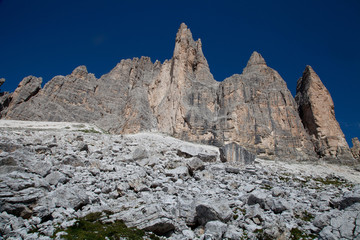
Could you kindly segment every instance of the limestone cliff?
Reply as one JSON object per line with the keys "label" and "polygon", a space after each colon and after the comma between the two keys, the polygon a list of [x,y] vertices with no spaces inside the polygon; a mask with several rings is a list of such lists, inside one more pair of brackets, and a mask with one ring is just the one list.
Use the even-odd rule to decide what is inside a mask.
{"label": "limestone cliff", "polygon": [[218,84],[214,79],[210,72],[208,64],[202,52],[202,45],[200,39],[195,42],[190,31],[184,23],[181,25],[176,37],[175,47],[172,59],[163,63],[161,73],[150,86],[149,91],[149,102],[157,121],[159,131],[169,133],[180,138],[193,141],[207,141],[214,136],[208,131],[211,129],[213,120],[216,114],[215,109],[217,96],[216,92]]}
{"label": "limestone cliff", "polygon": [[[194,41],[191,30],[182,23],[176,35],[174,51],[172,58],[161,63],[157,61],[153,63],[148,57],[121,60],[111,71],[98,79],[83,66],[78,67],[68,76],[56,76],[41,89],[41,79],[33,77],[25,78],[14,93],[1,93],[0,98],[0,117],[8,119],[30,120],[87,122],[94,123],[105,130],[114,133],[136,133],[142,131],[156,131],[166,133],[184,140],[206,143],[220,146],[234,142],[263,158],[290,160],[312,160],[319,156],[342,162],[343,157],[347,158],[349,151],[342,133],[334,115],[329,115],[335,130],[330,130],[323,120],[318,120],[318,113],[305,113],[312,116],[316,124],[322,123],[319,129],[312,131],[311,122],[304,121],[304,106],[315,104],[315,99],[302,97],[303,89],[298,95],[300,115],[295,101],[281,76],[267,65],[263,57],[257,52],[253,53],[242,73],[234,75],[219,83],[214,79],[202,50],[201,40]],[[315,74],[304,75],[301,86],[311,85]],[[332,98],[324,93],[325,98]]]}
{"label": "limestone cliff", "polygon": [[321,157],[331,161],[352,163],[354,160],[339,124],[335,117],[334,104],[329,92],[311,66],[307,66],[302,77],[298,80],[297,87],[297,93],[295,98],[298,105],[299,113],[305,128],[311,137],[317,154]]}
{"label": "limestone cliff", "polygon": [[270,158],[277,157],[295,159],[303,159],[315,157],[312,145],[304,129],[300,119],[297,113],[296,104],[285,82],[277,72],[267,66],[265,61],[259,53],[254,52],[248,62],[246,67],[241,75],[234,75],[222,82],[219,89],[220,109],[218,117],[219,121],[218,126],[222,135],[224,142],[235,141],[246,148],[251,149],[260,156]]}

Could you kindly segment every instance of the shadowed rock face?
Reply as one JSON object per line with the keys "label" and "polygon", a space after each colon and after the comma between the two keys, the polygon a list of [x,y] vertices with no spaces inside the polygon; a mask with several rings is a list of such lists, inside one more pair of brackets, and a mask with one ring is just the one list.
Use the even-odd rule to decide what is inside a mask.
{"label": "shadowed rock face", "polygon": [[356,137],[352,139],[353,148],[352,146],[351,151],[353,155],[353,157],[359,161],[360,161],[360,142],[358,138]]}
{"label": "shadowed rock face", "polygon": [[[267,66],[262,56],[258,52],[253,53],[241,75],[236,74],[220,82],[215,81],[202,51],[202,44],[200,40],[194,41],[190,29],[182,23],[176,36],[173,57],[161,64],[158,60],[154,63],[147,57],[123,60],[107,74],[98,79],[83,66],[77,68],[68,76],[56,76],[41,89],[41,79],[31,77],[25,78],[14,93],[0,96],[0,117],[8,119],[58,121],[91,122],[112,133],[134,133],[142,131],[156,131],[163,132],[184,140],[199,142],[220,146],[233,142],[242,146],[261,157],[272,159],[306,160],[318,158],[313,146],[323,156],[339,156],[331,151],[319,151],[318,141],[310,140],[310,135],[314,135],[309,124],[302,123],[298,113],[297,105],[281,76],[274,70]],[[332,134],[323,130],[323,134],[333,141],[332,146],[339,140],[343,147],[343,138],[333,139]],[[346,153],[346,146],[335,151]]]}
{"label": "shadowed rock face", "polygon": [[329,92],[323,84],[318,76],[310,66],[307,66],[302,77],[298,80],[297,87],[297,93],[295,98],[299,109],[299,113],[305,128],[309,134],[314,145],[316,153],[321,157],[332,161],[336,160],[336,161],[352,163],[354,160],[351,153],[342,131],[335,117],[334,104]]}

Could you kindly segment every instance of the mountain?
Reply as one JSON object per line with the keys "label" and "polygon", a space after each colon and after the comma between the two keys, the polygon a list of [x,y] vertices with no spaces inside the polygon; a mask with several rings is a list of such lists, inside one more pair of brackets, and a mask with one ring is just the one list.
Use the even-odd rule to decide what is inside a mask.
{"label": "mountain", "polygon": [[[93,123],[105,130],[117,134],[136,133],[146,131],[165,133],[183,140],[220,146],[234,142],[263,158],[287,160],[315,160],[320,158],[333,162],[351,164],[356,163],[346,142],[340,127],[335,118],[331,97],[323,85],[321,92],[326,99],[321,106],[316,104],[316,97],[309,97],[311,91],[316,92],[315,84],[307,84],[315,81],[322,84],[314,71],[308,77],[306,73],[310,71],[308,66],[299,84],[296,102],[278,72],[268,67],[262,56],[256,52],[252,54],[242,74],[236,74],[220,82],[214,80],[203,52],[201,39],[194,41],[190,30],[183,22],[176,35],[173,57],[161,63],[157,61],[153,63],[148,57],[135,58],[123,60],[107,74],[98,79],[83,66],[78,67],[69,75],[55,77],[41,89],[41,79],[31,76],[24,79],[13,93],[3,93],[0,97],[0,117],[4,119],[47,121],[67,121]],[[309,105],[330,110],[330,114],[324,115],[322,111],[304,110]],[[326,123],[327,116],[331,118],[330,122]]]}

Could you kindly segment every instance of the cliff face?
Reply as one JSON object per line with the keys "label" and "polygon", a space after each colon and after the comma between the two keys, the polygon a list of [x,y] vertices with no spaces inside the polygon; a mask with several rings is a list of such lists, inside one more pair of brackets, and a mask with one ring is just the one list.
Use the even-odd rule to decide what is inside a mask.
{"label": "cliff face", "polygon": [[260,54],[254,52],[248,62],[246,67],[241,75],[235,75],[223,81],[220,86],[219,93],[220,97],[219,126],[225,142],[232,141],[236,141],[241,145],[256,152],[259,156],[273,158],[273,156],[303,159],[315,157],[312,145],[304,129],[300,119],[297,113],[296,104],[284,81],[276,71],[268,67]]}
{"label": "cliff face", "polygon": [[[309,124],[303,117],[302,102],[313,103],[313,98],[299,101],[300,117],[295,101],[281,76],[274,70],[268,67],[265,61],[258,52],[253,53],[241,75],[236,74],[220,82],[215,81],[202,51],[202,44],[200,40],[194,41],[190,29],[182,23],[176,36],[173,57],[161,64],[158,60],[154,63],[147,57],[123,60],[112,70],[98,79],[83,66],[77,68],[68,76],[56,76],[41,89],[41,79],[31,77],[25,78],[14,93],[0,96],[1,117],[6,119],[60,121],[91,122],[112,133],[134,133],[142,131],[154,131],[163,132],[184,140],[213,144],[218,146],[235,142],[263,158],[307,160],[322,157],[328,157],[337,161],[349,150],[343,138],[333,138],[340,128],[338,124],[335,132],[325,130],[328,125],[322,125],[321,137],[313,133]],[[324,144],[320,139],[327,135],[326,141],[332,140],[330,149],[325,151],[319,150]],[[334,147],[338,142],[340,147],[334,151]],[[305,99],[299,94],[298,99]],[[333,115],[333,123],[337,122]]]}
{"label": "cliff face", "polygon": [[166,61],[162,66],[161,73],[154,80],[150,86],[149,91],[149,102],[157,121],[159,131],[169,133],[174,136],[184,139],[194,141],[207,141],[214,136],[208,131],[212,128],[214,118],[216,115],[216,92],[218,84],[214,79],[210,72],[208,64],[202,52],[202,45],[200,39],[195,42],[190,31],[185,24],[181,24],[180,28],[176,36],[176,41],[173,56],[170,61]]}
{"label": "cliff face", "polygon": [[298,80],[297,87],[297,93],[295,98],[299,109],[299,114],[306,129],[310,136],[315,148],[316,153],[320,156],[331,161],[349,162],[353,162],[354,160],[341,128],[335,117],[334,104],[329,92],[321,81],[319,77],[311,67],[307,65],[302,77]]}

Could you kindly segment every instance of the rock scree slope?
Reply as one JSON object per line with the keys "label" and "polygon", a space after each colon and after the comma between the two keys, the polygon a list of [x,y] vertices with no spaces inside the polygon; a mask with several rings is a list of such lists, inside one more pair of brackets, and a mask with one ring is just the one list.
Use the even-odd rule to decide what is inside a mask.
{"label": "rock scree slope", "polygon": [[[176,35],[173,56],[170,60],[153,62],[147,57],[122,60],[109,72],[98,79],[83,66],[78,67],[69,75],[55,77],[41,89],[41,78],[27,77],[19,85],[14,93],[1,93],[0,98],[0,118],[7,119],[62,122],[68,121],[94,123],[101,128],[112,133],[123,134],[151,131],[166,133],[183,140],[211,144],[217,146],[233,143],[240,145],[262,158],[289,160],[314,160],[320,157],[328,161],[351,164],[356,163],[343,136],[342,132],[335,118],[332,100],[325,87],[318,90],[313,83],[318,77],[308,66],[298,84],[297,104],[278,72],[268,67],[262,56],[256,52],[252,54],[242,74],[236,74],[220,82],[214,80],[203,52],[201,39],[194,41],[190,30],[183,22]],[[318,104],[314,95],[321,94],[327,101]],[[311,105],[322,111],[306,107]],[[329,113],[322,116],[324,109]]]}
{"label": "rock scree slope", "polygon": [[[292,163],[257,159],[241,150],[244,154],[240,162],[232,160],[223,161],[218,147],[187,142],[159,133],[141,133],[126,135],[101,134],[93,125],[74,123],[31,122],[0,120],[0,239],[77,239],[75,230],[88,229],[87,236],[92,239],[121,220],[128,226],[156,233],[162,239],[187,240],[194,239],[348,239],[358,239],[360,235],[360,175],[351,167],[325,163],[315,164],[310,162]],[[108,238],[134,239],[126,236],[108,232]],[[235,149],[231,143],[230,149]]]}

